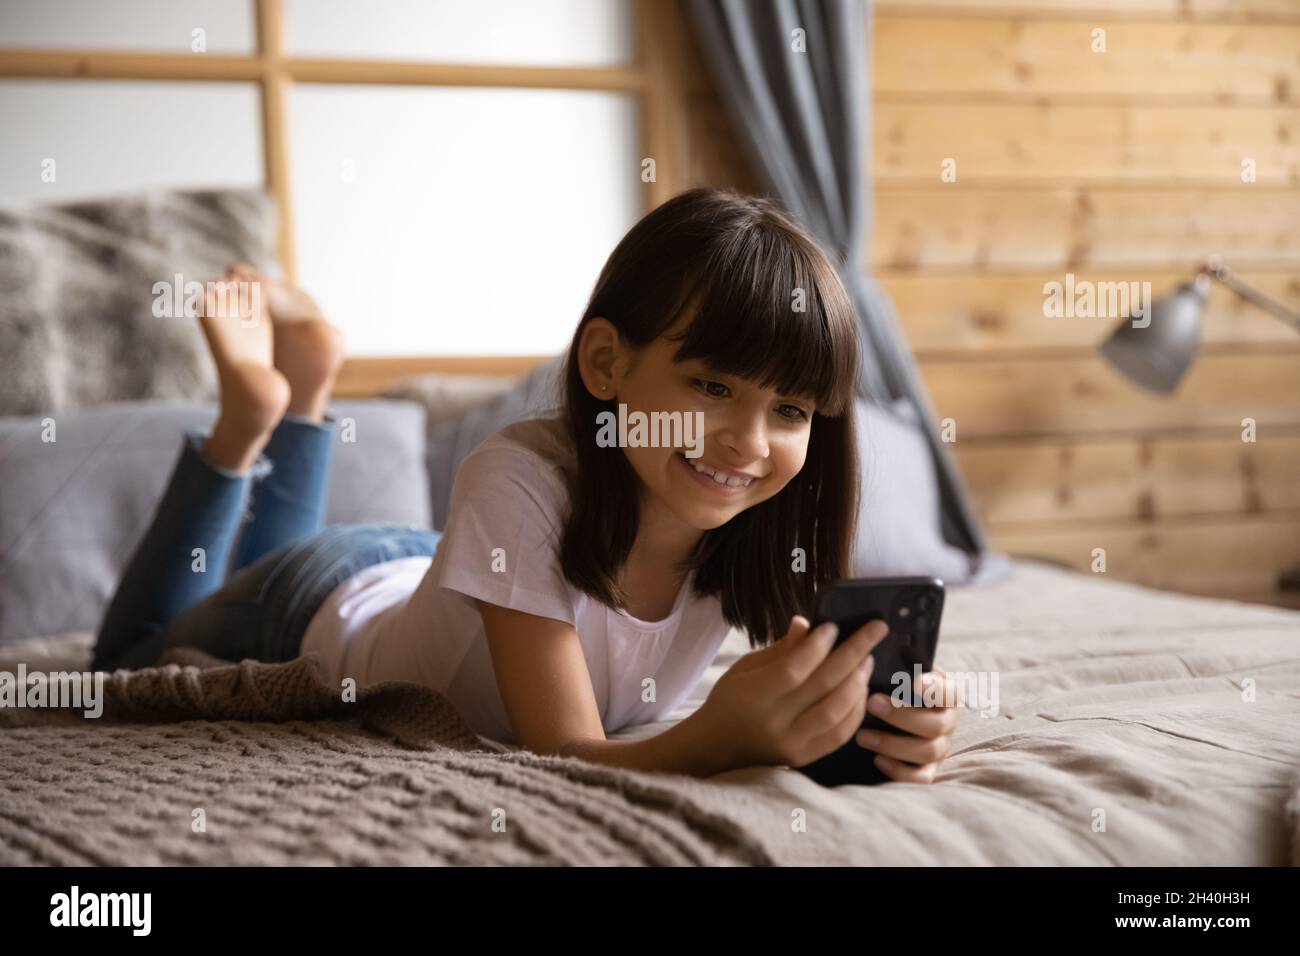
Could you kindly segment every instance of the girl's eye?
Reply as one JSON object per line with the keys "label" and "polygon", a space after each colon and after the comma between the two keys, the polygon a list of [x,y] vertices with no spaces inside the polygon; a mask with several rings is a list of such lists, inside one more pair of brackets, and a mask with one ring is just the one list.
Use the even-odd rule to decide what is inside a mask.
{"label": "girl's eye", "polygon": [[[691,383],[698,389],[713,398],[726,398],[730,393],[729,387],[722,383],[716,381],[692,378]],[[809,417],[808,413],[798,406],[788,403],[778,406],[778,414],[789,422],[796,423],[807,421]]]}
{"label": "girl's eye", "polygon": [[693,379],[692,381],[695,386],[711,397],[720,398],[724,397],[728,394],[729,390],[725,385],[719,382],[699,379]]}

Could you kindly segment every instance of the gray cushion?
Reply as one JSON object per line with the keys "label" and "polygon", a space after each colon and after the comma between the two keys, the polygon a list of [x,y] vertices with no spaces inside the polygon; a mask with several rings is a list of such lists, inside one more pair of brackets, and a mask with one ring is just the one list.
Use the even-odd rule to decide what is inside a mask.
{"label": "gray cushion", "polygon": [[425,407],[427,426],[432,434],[443,425],[458,422],[473,409],[513,389],[522,380],[522,376],[503,376],[448,373],[427,373],[401,382],[388,388],[382,393],[384,397],[417,402]]}
{"label": "gray cushion", "polygon": [[[116,403],[81,411],[54,414],[56,442],[42,442],[43,416],[0,418],[0,634],[0,643],[95,627],[127,559],[146,528],[173,467],[186,429],[208,429],[215,416],[215,407],[204,403],[151,401]],[[330,405],[338,421],[353,419],[355,440],[335,442],[327,518],[328,523],[387,522],[429,527],[428,485],[424,465],[424,409],[406,402],[352,401]]]}
{"label": "gray cushion", "polygon": [[425,409],[430,423],[427,439],[427,461],[434,528],[445,528],[453,480],[461,463],[484,440],[503,427],[517,421],[557,415],[561,407],[561,381],[565,357],[557,356],[545,362],[512,387],[492,378],[483,388],[502,393],[449,413],[465,388],[448,389],[446,376],[424,376],[390,390],[385,394],[436,401]]}
{"label": "gray cushion", "polygon": [[172,318],[154,316],[155,283],[192,282],[204,283],[221,275],[232,260],[246,260],[274,275],[274,203],[261,191],[161,191],[67,204],[0,203],[0,395],[0,416],[68,410],[104,402],[149,398],[189,400],[215,397],[215,375],[196,322],[181,316],[185,302],[176,303]]}
{"label": "gray cushion", "polygon": [[858,397],[855,401],[860,475],[860,497],[853,576],[878,577],[913,575],[935,576],[950,584],[965,583],[975,571],[971,556],[945,541],[941,529],[938,489],[933,461],[924,437],[913,422],[906,399],[882,406]]}

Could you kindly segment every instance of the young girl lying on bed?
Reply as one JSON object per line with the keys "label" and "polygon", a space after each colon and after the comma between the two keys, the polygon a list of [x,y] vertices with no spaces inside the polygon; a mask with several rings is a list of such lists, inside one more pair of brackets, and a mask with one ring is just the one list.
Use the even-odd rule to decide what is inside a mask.
{"label": "young girl lying on bed", "polygon": [[[864,718],[872,648],[886,633],[877,621],[834,648],[834,624],[808,629],[814,590],[848,573],[858,490],[852,401],[858,358],[854,311],[833,267],[812,238],[768,200],[694,189],[651,212],[622,239],[603,269],[568,351],[561,417],[511,424],[482,443],[458,469],[444,532],[371,525],[322,528],[333,424],[325,405],[343,354],[340,339],[307,294],[268,282],[246,266],[231,267],[227,283],[263,281],[265,312],[237,315],[210,294],[201,323],[220,376],[221,410],[210,435],[187,434],[169,486],[108,607],[95,648],[95,668],[148,666],[169,646],[194,646],[225,659],[281,661],[316,652],[334,682],[416,681],[445,693],[477,733],[534,750],[628,767],[702,775],[753,764],[802,766],[853,739]],[[857,739],[894,780],[929,782],[950,747],[954,708],[891,707],[886,694],[882,716],[904,733]],[[702,456],[688,449],[597,441],[600,419],[621,411],[703,413]],[[700,709],[662,733],[638,740],[608,740],[608,731],[661,719],[689,696],[732,625],[747,630],[753,650],[723,674]],[[193,570],[201,547],[208,571]]]}

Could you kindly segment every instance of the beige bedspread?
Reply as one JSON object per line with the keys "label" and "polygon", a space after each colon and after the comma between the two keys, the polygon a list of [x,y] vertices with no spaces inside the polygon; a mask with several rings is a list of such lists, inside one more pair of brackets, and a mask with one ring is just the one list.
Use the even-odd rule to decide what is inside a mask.
{"label": "beige bedspread", "polygon": [[[935,784],[823,789],[788,768],[747,768],[705,780],[632,772],[518,752],[473,737],[439,694],[407,685],[380,685],[348,705],[320,683],[314,662],[119,672],[110,683],[110,709],[100,721],[46,711],[0,710],[0,863],[229,863],[1202,864],[1300,864],[1300,793],[1300,613],[1162,593],[1037,564],[1021,563],[1009,578],[991,586],[950,592],[937,665],[948,671],[997,671],[1000,695],[996,718],[963,710],[955,751]],[[0,668],[82,666],[85,637],[0,651]],[[690,711],[745,644],[737,633],[677,719]],[[655,733],[660,723],[617,736]]]}

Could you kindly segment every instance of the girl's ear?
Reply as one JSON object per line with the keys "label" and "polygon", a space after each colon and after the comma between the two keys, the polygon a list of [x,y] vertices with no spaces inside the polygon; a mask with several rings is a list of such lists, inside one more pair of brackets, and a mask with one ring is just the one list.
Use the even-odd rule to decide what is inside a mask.
{"label": "girl's ear", "polygon": [[579,371],[584,385],[591,395],[602,401],[613,399],[617,393],[622,370],[624,366],[622,362],[624,349],[620,334],[615,326],[604,317],[592,317],[582,331],[578,347]]}

